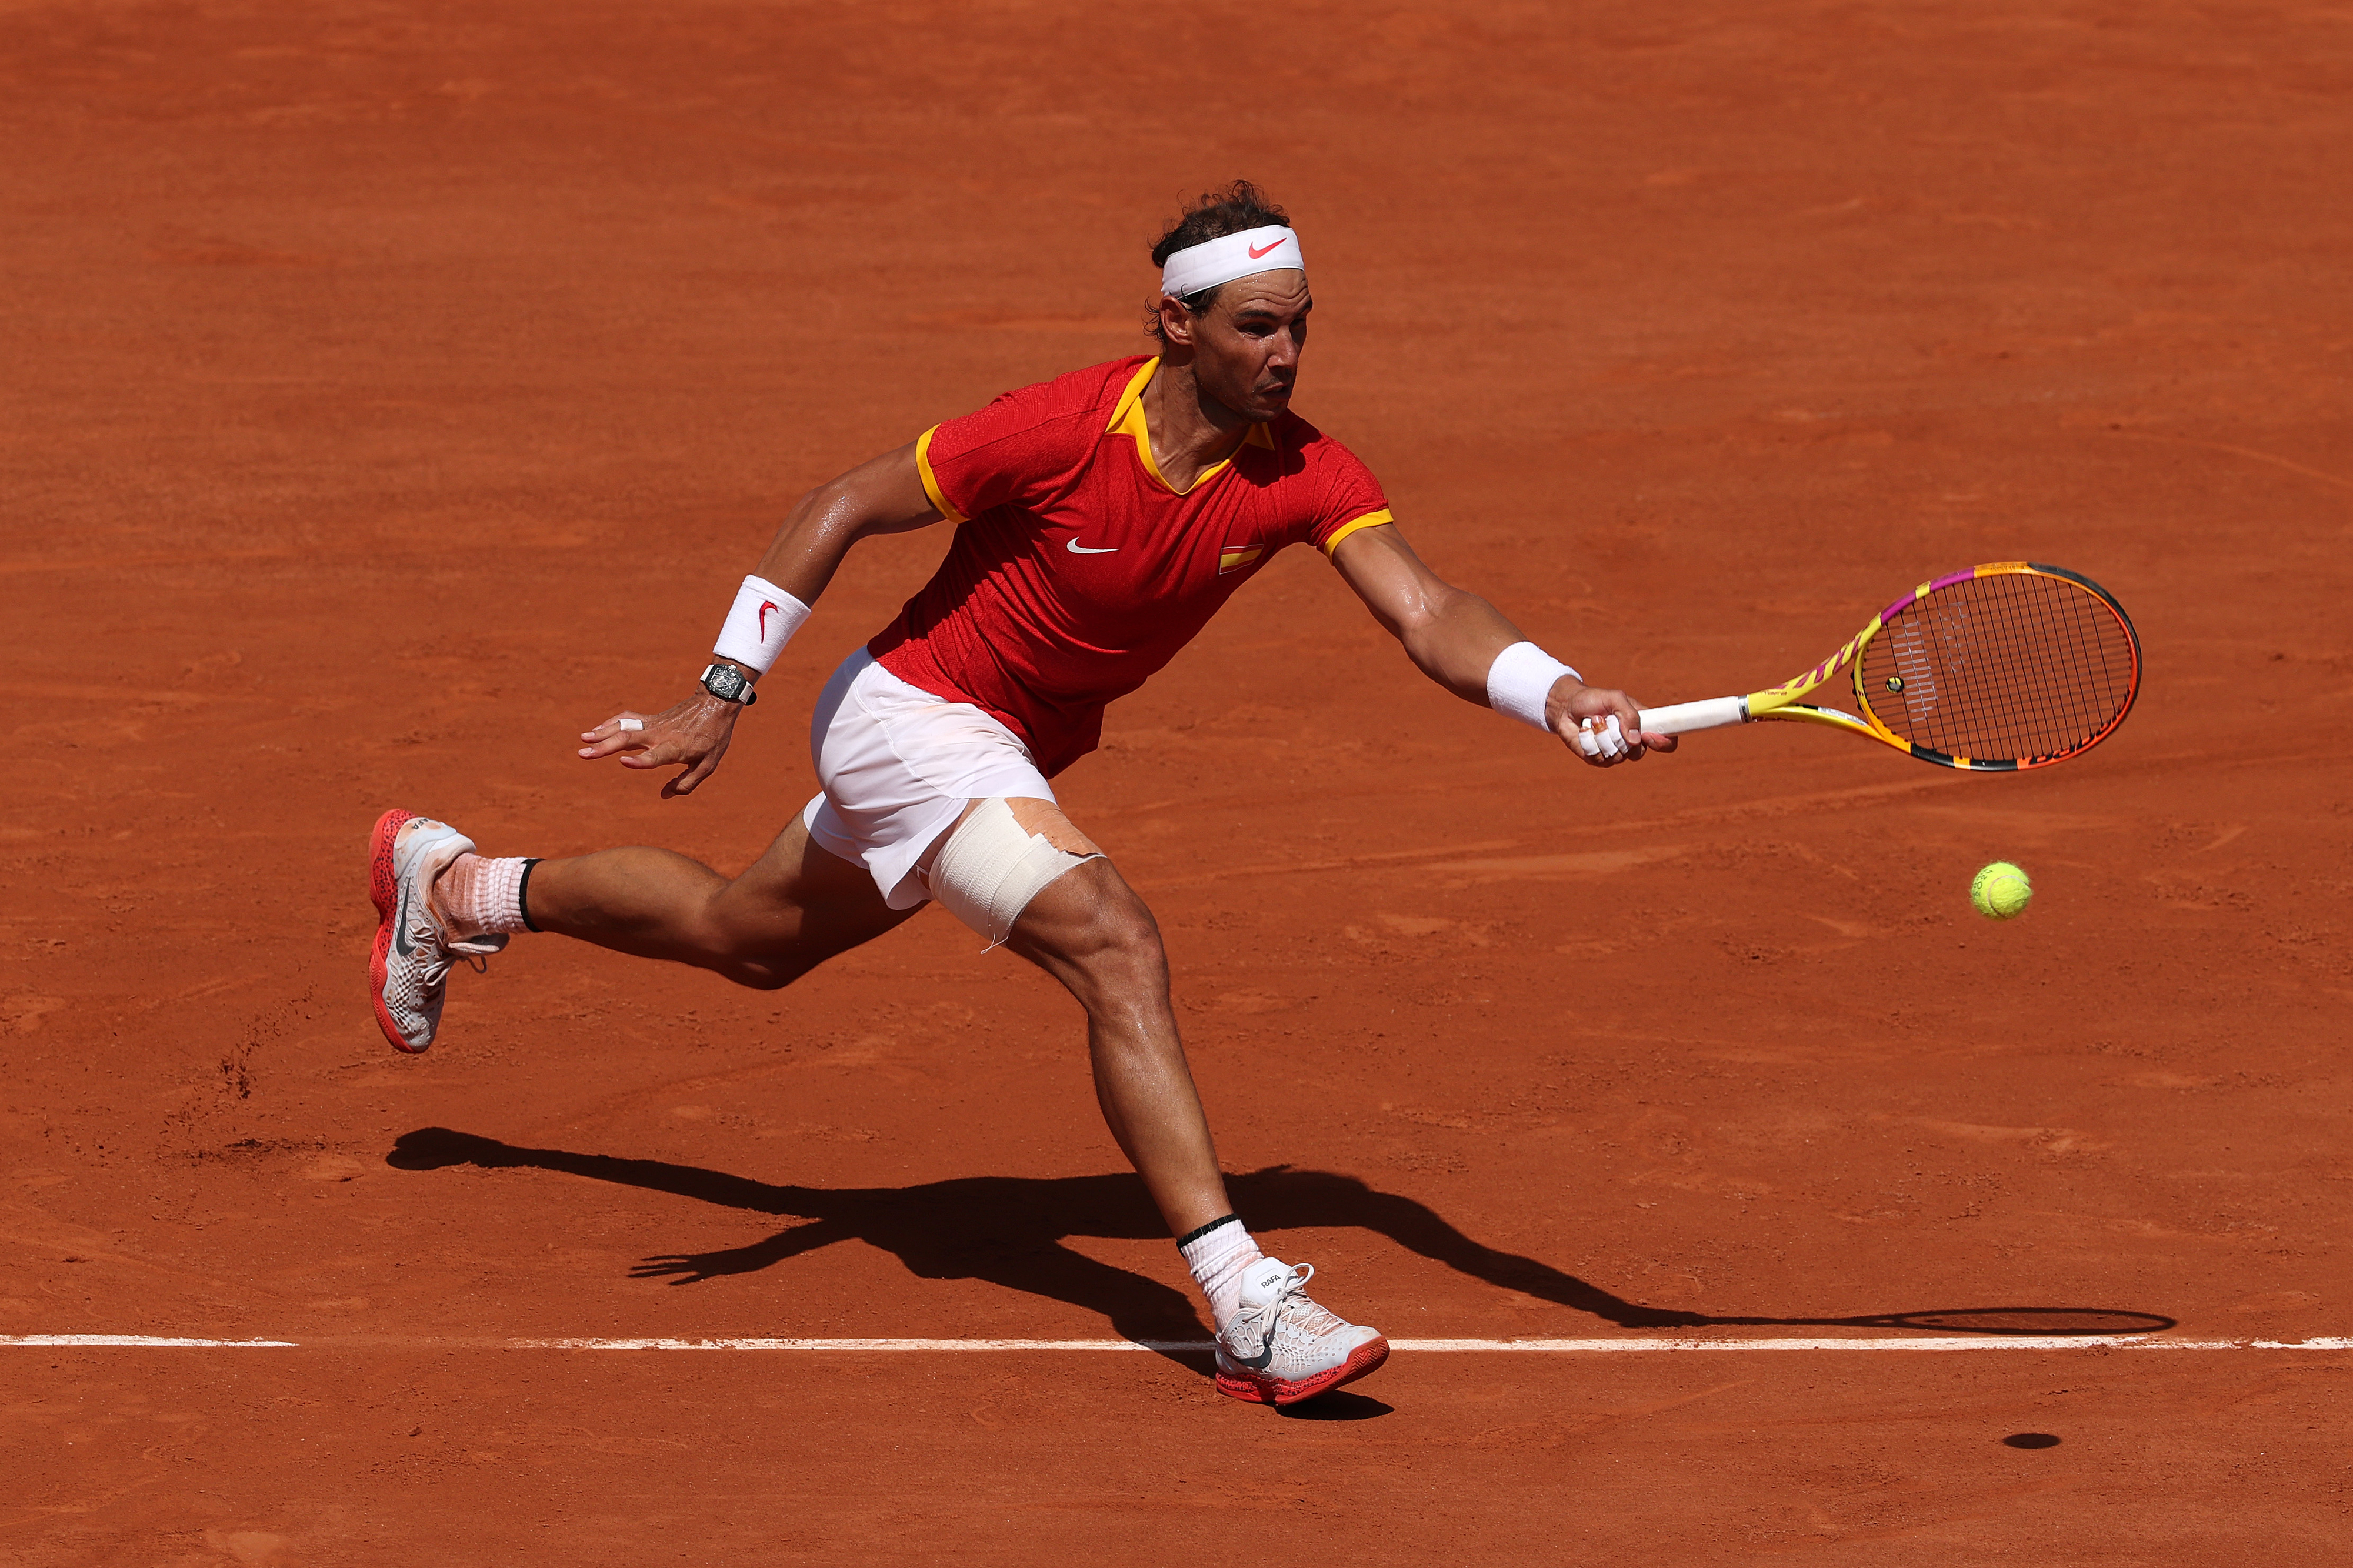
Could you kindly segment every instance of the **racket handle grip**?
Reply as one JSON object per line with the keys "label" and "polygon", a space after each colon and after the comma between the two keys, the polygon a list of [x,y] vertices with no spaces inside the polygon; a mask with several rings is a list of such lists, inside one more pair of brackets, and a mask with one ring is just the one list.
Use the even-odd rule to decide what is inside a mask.
{"label": "racket handle grip", "polygon": [[[1744,723],[1749,720],[1746,697],[1725,697],[1639,711],[1639,727],[1646,733],[1678,734],[1694,731]],[[1593,728],[1595,721],[1588,720],[1574,739],[1578,752],[1589,758],[1599,756],[1616,741],[1617,721],[1613,718],[1609,721],[1609,740]]]}
{"label": "racket handle grip", "polygon": [[1639,723],[1644,732],[1675,734],[1742,723],[1748,721],[1747,701],[1745,697],[1725,697],[1641,710]]}

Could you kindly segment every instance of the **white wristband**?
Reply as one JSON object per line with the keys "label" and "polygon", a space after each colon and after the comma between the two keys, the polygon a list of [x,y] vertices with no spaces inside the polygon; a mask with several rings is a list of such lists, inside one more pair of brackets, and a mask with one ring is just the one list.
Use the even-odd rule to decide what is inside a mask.
{"label": "white wristband", "polygon": [[1552,658],[1531,642],[1524,641],[1508,646],[1496,657],[1486,677],[1488,704],[1496,711],[1548,732],[1546,701],[1551,689],[1564,674],[1582,681],[1582,677],[1574,668]]}
{"label": "white wristband", "polygon": [[810,607],[782,589],[756,575],[745,576],[712,649],[714,653],[765,676],[793,635],[810,615]]}

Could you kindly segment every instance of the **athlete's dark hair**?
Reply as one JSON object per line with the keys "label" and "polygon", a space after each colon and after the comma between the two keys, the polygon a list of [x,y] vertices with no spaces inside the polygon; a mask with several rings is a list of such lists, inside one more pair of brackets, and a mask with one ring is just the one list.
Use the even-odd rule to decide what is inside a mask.
{"label": "athlete's dark hair", "polygon": [[[1217,238],[1269,226],[1293,226],[1287,215],[1250,182],[1239,178],[1225,186],[1201,194],[1166,227],[1150,251],[1154,266],[1163,266],[1174,253]],[[1183,298],[1182,303],[1197,313],[1213,308],[1223,285],[1217,285]],[[1165,343],[1166,338],[1155,307],[1148,320],[1148,331]]]}

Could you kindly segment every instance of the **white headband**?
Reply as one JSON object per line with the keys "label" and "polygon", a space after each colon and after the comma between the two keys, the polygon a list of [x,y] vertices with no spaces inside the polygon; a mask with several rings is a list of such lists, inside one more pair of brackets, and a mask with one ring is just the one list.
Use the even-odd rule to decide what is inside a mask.
{"label": "white headband", "polygon": [[1304,269],[1296,233],[1285,226],[1268,226],[1216,238],[1172,254],[1163,267],[1162,293],[1182,299],[1234,279],[1266,271],[1285,268]]}

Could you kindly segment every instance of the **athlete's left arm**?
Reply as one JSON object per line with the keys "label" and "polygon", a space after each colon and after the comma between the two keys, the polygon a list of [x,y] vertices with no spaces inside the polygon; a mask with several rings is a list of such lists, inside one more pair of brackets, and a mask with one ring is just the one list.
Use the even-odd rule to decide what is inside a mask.
{"label": "athlete's left arm", "polygon": [[[1525,637],[1485,599],[1444,582],[1419,559],[1394,523],[1360,528],[1338,542],[1332,561],[1351,587],[1426,675],[1464,700],[1487,706],[1487,678],[1499,652]],[[1675,737],[1639,731],[1639,705],[1624,691],[1582,685],[1575,677],[1562,675],[1547,696],[1546,715],[1549,728],[1568,744],[1583,721],[1617,717],[1628,744],[1623,759],[1584,758],[1571,744],[1572,752],[1598,765],[1641,758],[1648,749],[1671,752],[1676,746]]]}

